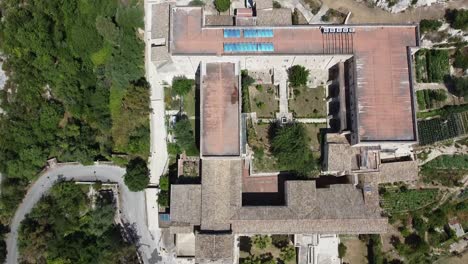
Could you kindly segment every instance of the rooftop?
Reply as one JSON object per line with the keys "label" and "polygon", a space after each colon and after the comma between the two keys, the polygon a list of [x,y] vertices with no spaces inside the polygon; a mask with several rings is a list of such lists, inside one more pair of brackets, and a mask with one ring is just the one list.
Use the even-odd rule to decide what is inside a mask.
{"label": "rooftop", "polygon": [[208,63],[202,65],[201,101],[202,115],[202,137],[201,141],[202,149],[202,155],[207,156],[238,156],[240,153],[240,142],[239,133],[240,135],[239,120],[240,111],[239,104],[239,77],[235,63]]}
{"label": "rooftop", "polygon": [[233,235],[229,234],[196,234],[195,239],[195,255],[196,263],[204,263],[231,264],[233,261],[233,256],[234,240]]}
{"label": "rooftop", "polygon": [[201,185],[175,185],[175,184],[171,186],[171,200],[170,198],[171,206],[171,221],[177,223],[193,225],[200,225],[201,217]]}
{"label": "rooftop", "polygon": [[[200,8],[184,8],[178,7],[173,9],[173,33],[171,51],[173,55],[190,54],[221,55],[231,55],[224,52],[224,43],[272,43],[273,50],[261,53],[248,53],[236,52],[237,56],[300,54],[306,54],[319,56],[345,53],[354,54],[355,60],[356,77],[357,119],[358,125],[357,130],[359,142],[398,141],[416,141],[416,133],[413,101],[411,86],[408,47],[417,46],[417,25],[356,25],[336,26],[340,28],[347,27],[354,29],[354,33],[322,33],[320,25],[292,26],[276,26],[272,21],[265,23],[273,29],[273,38],[224,38],[222,27],[202,27],[202,12]],[[261,20],[261,14],[257,19],[257,26]],[[274,20],[280,16],[273,15]],[[251,27],[236,28],[240,30]]]}

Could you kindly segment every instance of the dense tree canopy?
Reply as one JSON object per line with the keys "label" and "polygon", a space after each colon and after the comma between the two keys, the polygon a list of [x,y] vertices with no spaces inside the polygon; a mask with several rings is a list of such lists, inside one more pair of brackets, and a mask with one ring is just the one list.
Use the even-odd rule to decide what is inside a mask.
{"label": "dense tree canopy", "polygon": [[186,151],[188,155],[196,155],[198,154],[198,150],[196,146],[196,144],[194,132],[191,124],[189,119],[185,118],[180,119],[182,120],[177,121],[174,127],[174,132],[176,139],[177,144],[181,150],[185,150]]}
{"label": "dense tree canopy", "polygon": [[172,83],[172,88],[175,94],[182,96],[183,96],[189,93],[193,86],[195,82],[191,79],[187,79],[186,77],[175,77]]}
{"label": "dense tree canopy", "polygon": [[224,12],[228,10],[229,10],[231,2],[229,1],[231,0],[214,0],[214,4],[216,8],[219,12]]}
{"label": "dense tree canopy", "polygon": [[438,30],[442,25],[442,22],[438,20],[434,20],[422,19],[420,22],[420,29],[421,33],[426,33],[426,32]]}
{"label": "dense tree canopy", "polygon": [[271,152],[276,157],[281,168],[288,170],[294,171],[300,174],[306,175],[314,169],[316,163],[314,162],[310,148],[310,139],[307,137],[305,129],[303,125],[299,123],[291,123],[282,126],[276,125],[273,128],[273,135],[271,141]]}
{"label": "dense tree canopy", "polygon": [[462,9],[448,9],[445,16],[447,20],[453,28],[457,29],[461,29],[464,30],[468,28],[468,10]]}
{"label": "dense tree canopy", "polygon": [[146,162],[140,158],[135,158],[129,162],[127,167],[127,171],[124,177],[125,183],[131,191],[140,191],[144,190],[147,186],[149,182],[149,173]]}
{"label": "dense tree canopy", "polygon": [[288,75],[290,84],[294,87],[297,87],[302,85],[306,85],[308,80],[309,72],[304,66],[298,65],[294,65],[288,69]]}
{"label": "dense tree canopy", "polygon": [[[31,180],[42,168],[48,158],[55,157],[60,161],[77,161],[89,163],[95,160],[110,160],[126,162],[136,156],[146,159],[149,151],[149,88],[144,78],[144,44],[137,32],[143,25],[142,7],[138,1],[110,1],[72,0],[53,1],[31,0],[26,2],[19,0],[5,0],[0,3],[3,15],[0,25],[0,48],[6,57],[4,68],[10,77],[4,90],[0,91],[1,107],[5,112],[0,118],[0,170],[5,177]],[[1,210],[1,217],[11,215],[15,198],[8,197],[13,191],[2,192],[1,206],[7,207],[9,211]]]}
{"label": "dense tree canopy", "polygon": [[114,225],[114,215],[115,211],[112,194],[101,192],[96,197],[95,207],[90,206],[93,200],[86,195],[87,189],[71,183],[60,183],[52,188],[49,195],[43,197],[21,224],[19,232],[19,246],[21,263],[133,263],[138,263],[135,246],[125,243],[121,235],[119,226]]}

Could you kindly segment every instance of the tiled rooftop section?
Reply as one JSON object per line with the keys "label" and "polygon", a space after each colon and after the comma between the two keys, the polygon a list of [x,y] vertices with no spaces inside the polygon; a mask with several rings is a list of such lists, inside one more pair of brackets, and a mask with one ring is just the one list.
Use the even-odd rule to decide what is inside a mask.
{"label": "tiled rooftop section", "polygon": [[416,45],[415,26],[405,27],[387,27],[357,28],[354,40],[354,46],[356,62],[357,76],[358,118],[358,129],[360,141],[381,141],[404,140],[415,140],[412,99],[411,95],[407,47]]}
{"label": "tiled rooftop section", "polygon": [[[275,35],[271,38],[237,38],[229,39],[229,43],[243,42],[258,43],[272,43],[274,50],[266,53],[261,52],[245,53],[249,54],[306,54],[315,55],[339,53],[353,53],[355,57],[356,67],[358,111],[358,125],[359,141],[416,141],[414,111],[411,95],[407,47],[416,45],[416,26],[412,25],[347,25],[354,29],[355,33],[336,33],[322,34],[320,26],[312,26],[272,27]],[[191,8],[175,8],[173,12],[174,35],[172,41],[172,51],[173,55],[182,54],[197,54],[220,55],[225,54],[223,28],[201,27],[201,9]]]}
{"label": "tiled rooftop section", "polygon": [[201,141],[202,149],[202,155],[207,156],[237,156],[240,154],[239,117],[239,103],[238,76],[235,72],[236,65],[232,63],[207,63],[202,66],[202,76],[201,92],[202,100],[202,120],[201,124],[202,130],[202,137]]}

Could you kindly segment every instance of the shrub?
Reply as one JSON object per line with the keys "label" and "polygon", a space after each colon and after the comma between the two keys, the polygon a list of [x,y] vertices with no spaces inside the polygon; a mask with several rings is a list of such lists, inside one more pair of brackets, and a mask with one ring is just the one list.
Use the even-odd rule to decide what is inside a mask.
{"label": "shrub", "polygon": [[158,204],[162,207],[168,207],[169,205],[169,192],[167,191],[161,191],[158,195],[158,201],[157,199]]}
{"label": "shrub", "polygon": [[306,85],[308,80],[309,72],[304,66],[298,65],[294,65],[288,69],[288,75],[289,81],[293,87],[301,86],[302,85]]}
{"label": "shrub", "polygon": [[178,96],[183,96],[189,93],[192,88],[192,87],[194,84],[194,80],[190,79],[188,79],[184,76],[180,77],[181,76],[177,77],[176,77],[173,79],[172,88],[175,94],[180,95]]}
{"label": "shrub", "polygon": [[278,161],[278,163],[282,169],[294,171],[299,174],[306,175],[313,169],[315,165],[313,161],[312,153],[309,148],[310,144],[310,140],[306,134],[304,126],[299,123],[292,123],[281,126],[274,124],[272,126],[273,133],[270,144],[271,146],[271,151]]}
{"label": "shrub", "polygon": [[461,49],[457,49],[456,53],[454,55],[454,60],[453,65],[454,67],[463,69],[465,71],[468,67],[468,52],[462,51]]}
{"label": "shrub", "polygon": [[281,259],[285,261],[289,261],[295,258],[296,254],[295,247],[293,245],[289,245],[281,249],[281,251],[280,255]]}
{"label": "shrub", "polygon": [[277,1],[273,1],[273,8],[282,8],[281,4]]}
{"label": "shrub", "polygon": [[263,90],[263,86],[259,84],[257,86],[256,84],[256,89],[260,92],[264,91]]}
{"label": "shrub", "polygon": [[192,126],[189,120],[187,119],[183,119],[176,122],[176,123],[174,127],[174,132],[176,139],[177,144],[180,148],[180,149],[184,150],[188,152],[192,152],[195,151],[196,147],[196,143]]}
{"label": "shrub", "polygon": [[229,1],[231,0],[214,0],[214,4],[216,8],[219,12],[223,12],[227,11],[230,7],[231,2]]}
{"label": "shrub", "polygon": [[170,182],[169,179],[168,175],[164,175],[160,177],[159,183],[159,187],[161,191],[169,191]]}
{"label": "shrub", "polygon": [[269,245],[270,245],[272,241],[270,236],[266,235],[255,235],[253,238],[253,244],[260,249],[264,249]]}
{"label": "shrub", "polygon": [[345,256],[347,249],[347,248],[343,243],[339,243],[338,248],[338,250],[339,258],[343,258]]}
{"label": "shrub", "polygon": [[442,22],[438,20],[432,20],[424,19],[420,21],[420,29],[421,33],[426,33],[426,32],[438,30],[442,25]]}
{"label": "shrub", "polygon": [[149,182],[149,171],[146,162],[142,159],[138,157],[130,161],[126,169],[126,173],[124,176],[124,181],[127,186],[131,191],[135,192],[144,190],[147,186]]}
{"label": "shrub", "polygon": [[451,80],[451,82],[453,86],[453,90],[454,94],[460,97],[464,97],[468,95],[468,77],[452,77]]}
{"label": "shrub", "polygon": [[298,25],[299,23],[299,12],[297,8],[295,8],[292,14],[292,24],[294,25]]}
{"label": "shrub", "polygon": [[449,54],[447,50],[431,50],[426,53],[427,63],[428,78],[429,82],[438,82],[443,80],[444,76],[449,74]]}
{"label": "shrub", "polygon": [[281,249],[282,248],[290,244],[290,239],[288,235],[271,235],[272,240],[272,244],[276,247]]}
{"label": "shrub", "polygon": [[446,12],[445,17],[452,27],[456,29],[460,29],[464,30],[468,28],[468,10],[462,9],[447,9]]}
{"label": "shrub", "polygon": [[206,3],[202,0],[194,0],[190,1],[188,5],[191,6],[204,6],[205,4]]}
{"label": "shrub", "polygon": [[246,70],[242,70],[241,75],[242,98],[242,112],[246,113],[250,112],[249,89],[248,91],[249,86],[253,84],[255,81],[252,77],[248,75],[248,71]]}

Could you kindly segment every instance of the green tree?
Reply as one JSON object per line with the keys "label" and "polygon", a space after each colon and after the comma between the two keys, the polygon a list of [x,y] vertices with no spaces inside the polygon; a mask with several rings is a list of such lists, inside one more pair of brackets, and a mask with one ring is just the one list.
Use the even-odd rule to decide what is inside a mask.
{"label": "green tree", "polygon": [[159,182],[159,186],[160,190],[165,191],[169,191],[170,186],[170,182],[169,177],[168,175],[163,175],[162,177],[161,175]]}
{"label": "green tree", "polygon": [[420,29],[421,33],[426,33],[426,32],[438,30],[442,25],[442,22],[438,20],[434,20],[422,19],[420,22]]}
{"label": "green tree", "polygon": [[180,120],[175,124],[174,128],[174,132],[176,139],[176,141],[180,148],[188,152],[189,156],[197,153],[197,149],[196,149],[194,133],[192,127],[189,120],[185,118]]}
{"label": "green tree", "polygon": [[[464,70],[468,69],[468,53],[468,49],[457,49],[456,54],[455,52],[453,66]],[[466,50],[467,52],[465,52]]]}
{"label": "green tree", "polygon": [[260,249],[264,249],[269,245],[270,245],[272,241],[270,236],[266,235],[255,235],[253,238],[253,244]]}
{"label": "green tree", "polygon": [[229,1],[231,0],[214,0],[214,4],[216,8],[219,12],[224,12],[228,10],[229,10],[231,2]]}
{"label": "green tree", "polygon": [[158,204],[162,207],[168,207],[169,205],[169,192],[167,191],[161,191],[158,195]]}
{"label": "green tree", "polygon": [[298,65],[294,65],[288,69],[288,75],[289,81],[293,87],[297,87],[302,85],[306,85],[308,80],[309,72],[304,66]]}
{"label": "green tree", "polygon": [[130,190],[135,192],[144,190],[147,186],[149,182],[149,173],[148,168],[146,162],[140,158],[136,158],[132,160],[128,163],[126,175],[125,173],[124,178],[125,183]]}
{"label": "green tree", "polygon": [[338,252],[339,258],[343,258],[346,254],[347,248],[343,243],[339,243],[338,248]]}
{"label": "green tree", "polygon": [[287,246],[282,248],[281,251],[280,255],[281,259],[285,261],[285,262],[294,259],[296,255],[296,251],[294,246],[293,245],[289,245]]}
{"label": "green tree", "polygon": [[452,27],[456,29],[460,29],[464,30],[468,28],[468,10],[462,9],[447,9],[446,12],[445,17]]}
{"label": "green tree", "polygon": [[299,123],[290,123],[281,126],[277,124],[272,125],[273,135],[270,143],[271,147],[271,151],[278,161],[278,163],[284,170],[291,170],[303,175],[306,175],[314,169],[316,165],[313,159],[312,153],[310,149],[310,140],[307,136],[303,125]]}
{"label": "green tree", "polygon": [[253,256],[251,255],[245,258],[241,259],[241,264],[262,264],[262,263],[261,259],[257,256]]}
{"label": "green tree", "polygon": [[190,79],[185,78],[187,77],[181,76],[183,77],[175,77],[173,80],[172,84],[172,88],[175,94],[180,95],[178,96],[183,96],[189,93],[191,90],[194,84],[194,80]]}
{"label": "green tree", "polygon": [[290,244],[290,239],[288,235],[271,235],[272,240],[272,244],[276,247],[280,249]]}

